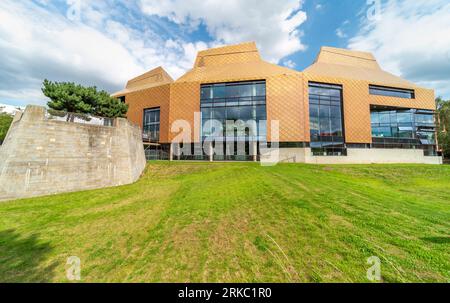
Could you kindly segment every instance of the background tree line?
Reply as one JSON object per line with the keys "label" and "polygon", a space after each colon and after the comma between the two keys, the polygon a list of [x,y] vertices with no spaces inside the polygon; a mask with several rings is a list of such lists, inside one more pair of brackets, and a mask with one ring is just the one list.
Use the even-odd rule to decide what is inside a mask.
{"label": "background tree line", "polygon": [[438,135],[438,139],[440,147],[443,150],[445,158],[450,159],[450,100],[444,100],[440,97],[436,98],[437,110],[437,116],[439,121]]}
{"label": "background tree line", "polygon": [[[5,138],[11,124],[13,120],[13,116],[9,114],[0,112],[0,143],[1,145]],[[0,109],[1,111],[1,107]]]}

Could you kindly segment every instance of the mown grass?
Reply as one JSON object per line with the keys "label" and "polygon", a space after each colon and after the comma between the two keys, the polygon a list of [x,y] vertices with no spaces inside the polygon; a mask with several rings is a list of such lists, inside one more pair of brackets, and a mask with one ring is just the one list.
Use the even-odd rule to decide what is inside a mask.
{"label": "mown grass", "polygon": [[0,282],[40,282],[47,281],[66,282],[67,257],[74,256],[81,258],[81,282],[358,282],[366,282],[367,258],[374,256],[380,257],[383,282],[448,282],[450,278],[450,166],[398,165],[348,166],[324,166],[283,164],[273,167],[262,167],[254,163],[181,163],[151,162],[141,180],[134,184],[120,187],[0,203]]}

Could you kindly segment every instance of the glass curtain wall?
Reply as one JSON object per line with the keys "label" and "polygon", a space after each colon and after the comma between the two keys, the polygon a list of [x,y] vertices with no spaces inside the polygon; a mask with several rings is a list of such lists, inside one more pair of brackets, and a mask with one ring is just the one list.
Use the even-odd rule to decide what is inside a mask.
{"label": "glass curtain wall", "polygon": [[436,132],[435,115],[434,111],[413,109],[385,108],[371,107],[371,114],[372,135],[375,147],[390,148],[420,148],[426,150],[434,150],[436,143]]}
{"label": "glass curtain wall", "polygon": [[[223,142],[223,155],[215,155],[214,160],[250,160],[250,142],[254,142],[265,141],[267,136],[266,125],[267,116],[266,113],[266,85],[265,81],[252,81],[248,82],[223,83],[213,84],[205,84],[201,86],[202,140],[213,139],[217,142]],[[255,128],[243,127],[234,127],[238,121],[246,122],[254,121]],[[245,151],[238,151],[239,146],[244,146]],[[241,142],[243,144],[228,144],[226,143]]]}
{"label": "glass curtain wall", "polygon": [[309,87],[310,126],[311,138],[311,147],[313,155],[318,156],[346,156],[346,151],[344,137],[342,105],[342,86],[329,84],[316,83],[310,82]]}

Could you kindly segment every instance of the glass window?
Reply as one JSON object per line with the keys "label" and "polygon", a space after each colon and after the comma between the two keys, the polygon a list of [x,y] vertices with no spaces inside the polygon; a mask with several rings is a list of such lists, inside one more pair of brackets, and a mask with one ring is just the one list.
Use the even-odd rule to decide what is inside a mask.
{"label": "glass window", "polygon": [[201,99],[203,100],[212,99],[213,95],[212,97],[212,88],[210,86],[206,86],[201,88]]}
{"label": "glass window", "polygon": [[256,114],[252,106],[241,106],[240,109],[240,113],[239,118],[245,122],[249,120],[255,120],[256,116],[257,115],[253,115],[254,113]]}
{"label": "glass window", "polygon": [[[435,145],[436,142],[434,134],[435,126],[434,112],[427,113],[422,110],[372,107],[371,112],[372,135],[376,138],[389,138],[392,147],[405,145],[409,146],[416,145]],[[430,136],[426,136],[426,132],[433,134]]]}
{"label": "glass window", "polygon": [[400,123],[412,123],[413,121],[413,116],[412,112],[408,110],[409,111],[398,111],[397,114],[397,122]]}
{"label": "glass window", "polygon": [[[224,130],[227,130],[226,121],[235,121],[240,120],[247,122],[250,120],[254,120],[258,126],[258,134],[256,132],[256,127],[251,133],[249,129],[232,132],[228,141],[233,141],[233,135],[235,141],[250,140],[250,137],[254,138],[258,135],[260,140],[266,139],[266,123],[261,127],[259,123],[267,119],[266,108],[266,85],[265,81],[249,81],[247,82],[242,82],[207,84],[201,86],[202,92],[201,106],[203,115],[203,130],[202,134],[204,138],[209,134],[211,134],[211,130],[205,127],[205,123],[209,117],[220,122]],[[205,99],[210,92],[211,99]],[[207,91],[210,86],[212,88],[212,92]],[[231,125],[227,128],[231,131]]]}
{"label": "glass window", "polygon": [[202,114],[202,118],[203,120],[207,120],[212,119],[212,111],[214,111],[210,108],[202,108],[201,110]]}
{"label": "glass window", "polygon": [[241,85],[239,88],[239,97],[249,97],[253,96],[254,85]]}
{"label": "glass window", "polygon": [[214,108],[213,110],[212,119],[213,119],[217,120],[222,121],[226,119],[226,108]]}
{"label": "glass window", "polygon": [[213,98],[216,99],[224,99],[226,96],[225,90],[225,86],[223,85],[215,85],[213,88]]}
{"label": "glass window", "polygon": [[342,156],[346,155],[346,150],[344,144],[342,116],[342,87],[337,85],[317,83],[309,82],[310,117],[311,146],[313,150],[313,154],[324,156],[330,155]]}
{"label": "glass window", "polygon": [[[330,117],[332,118],[341,118],[341,110],[339,106],[331,106],[330,109]],[[336,120],[338,119],[334,119]]]}
{"label": "glass window", "polygon": [[379,117],[379,113],[377,112],[371,112],[371,122],[372,124],[376,124],[380,123]]}
{"label": "glass window", "polygon": [[415,116],[416,122],[417,124],[426,125],[434,125],[434,117],[433,115],[425,114],[416,114]]}
{"label": "glass window", "polygon": [[231,85],[226,87],[226,97],[229,98],[239,98],[240,96],[240,87],[237,85]]}
{"label": "glass window", "polygon": [[258,105],[260,106],[255,106],[255,111],[256,119],[259,120],[266,120],[266,106],[264,105]]}
{"label": "glass window", "polygon": [[226,112],[226,120],[233,120],[231,121],[239,120],[239,107],[237,106],[235,107],[227,107]]}
{"label": "glass window", "polygon": [[143,125],[144,139],[146,139],[153,142],[159,142],[160,138],[160,108],[153,108],[151,109],[145,109],[144,112],[144,117],[143,121],[144,121]]}
{"label": "glass window", "polygon": [[376,95],[401,98],[413,99],[415,98],[415,94],[414,90],[395,88],[384,87],[382,86],[370,85],[369,87],[369,91],[371,95]]}
{"label": "glass window", "polygon": [[388,112],[380,112],[379,115],[379,123],[384,124],[390,124],[390,113]]}
{"label": "glass window", "polygon": [[264,96],[265,98],[266,94],[266,88],[265,84],[261,83],[255,85],[255,96],[260,96],[258,97]]}

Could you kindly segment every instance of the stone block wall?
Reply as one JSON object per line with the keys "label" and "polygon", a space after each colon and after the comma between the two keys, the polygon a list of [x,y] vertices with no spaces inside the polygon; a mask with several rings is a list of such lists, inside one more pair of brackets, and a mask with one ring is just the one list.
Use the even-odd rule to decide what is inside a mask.
{"label": "stone block wall", "polygon": [[146,163],[140,128],[131,124],[125,119],[115,119],[113,126],[104,126],[76,123],[46,119],[46,108],[37,106],[28,106],[24,112],[16,116],[0,150],[0,200],[5,200],[108,187],[128,184],[137,181],[145,167]]}

